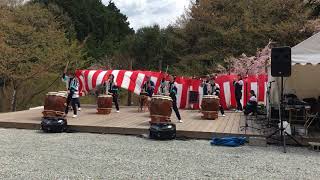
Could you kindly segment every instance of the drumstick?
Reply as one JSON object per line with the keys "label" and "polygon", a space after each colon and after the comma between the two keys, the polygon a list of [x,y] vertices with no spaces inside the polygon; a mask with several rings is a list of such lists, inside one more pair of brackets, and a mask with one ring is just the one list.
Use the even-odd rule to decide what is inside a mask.
{"label": "drumstick", "polygon": [[167,73],[169,66],[168,64],[166,68],[165,74],[167,74]]}
{"label": "drumstick", "polygon": [[69,61],[67,61],[64,71],[64,73],[67,73],[67,69],[68,67]]}

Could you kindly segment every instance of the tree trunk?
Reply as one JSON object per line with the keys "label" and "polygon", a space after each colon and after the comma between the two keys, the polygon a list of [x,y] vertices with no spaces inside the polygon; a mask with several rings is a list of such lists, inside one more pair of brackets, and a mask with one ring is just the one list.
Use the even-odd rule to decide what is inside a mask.
{"label": "tree trunk", "polygon": [[17,97],[17,86],[15,82],[13,82],[13,91],[11,103],[11,111],[14,112],[16,111]]}

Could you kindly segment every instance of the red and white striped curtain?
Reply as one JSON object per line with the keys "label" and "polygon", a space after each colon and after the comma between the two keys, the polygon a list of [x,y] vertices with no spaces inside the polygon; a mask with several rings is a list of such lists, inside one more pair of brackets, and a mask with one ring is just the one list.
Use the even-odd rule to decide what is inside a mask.
{"label": "red and white striped curtain", "polygon": [[[160,72],[144,71],[116,70],[76,70],[76,76],[80,83],[79,90],[80,88],[80,95],[83,96],[92,90],[98,85],[102,84],[106,80],[110,74],[113,74],[115,78],[115,84],[120,87],[128,90],[136,94],[140,94],[143,84],[146,80],[145,76],[150,76],[152,81],[156,84],[156,91],[160,84],[162,78],[166,77],[166,74]],[[200,87],[201,81],[200,80],[183,77],[176,77],[176,85],[178,90],[177,97],[177,103],[179,108],[188,108],[199,109],[200,105],[199,103],[197,104],[189,104],[189,91],[195,91],[199,93],[200,104],[202,97],[203,91],[201,85]],[[250,90],[254,90],[257,95],[258,101],[265,102],[266,100],[266,95],[267,75],[250,75],[244,79],[243,94],[242,103],[246,104],[249,98],[249,94]],[[233,82],[237,75],[221,75],[216,77],[216,81],[219,85],[221,90],[220,97],[220,102],[224,108],[236,107],[236,101],[235,99]]]}

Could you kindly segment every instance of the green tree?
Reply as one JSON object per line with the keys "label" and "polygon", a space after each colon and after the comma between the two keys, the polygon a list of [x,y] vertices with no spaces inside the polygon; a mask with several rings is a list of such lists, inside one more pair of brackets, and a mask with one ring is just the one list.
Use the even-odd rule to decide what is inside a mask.
{"label": "green tree", "polygon": [[84,46],[84,50],[87,57],[93,59],[92,63],[96,63],[100,58],[104,58],[106,56],[112,56],[115,51],[119,48],[121,41],[125,39],[126,36],[134,33],[133,29],[129,28],[129,23],[126,16],[122,14],[112,1],[109,1],[108,5],[106,6],[99,0],[34,0],[34,2],[40,2],[44,4],[48,7],[52,4],[55,4],[62,9],[64,13],[68,15],[71,19],[75,29],[77,38]]}
{"label": "green tree", "polygon": [[[19,92],[27,83],[36,79],[42,78],[52,72],[62,71],[66,61],[70,61],[72,64],[76,64],[81,59],[81,55],[77,43],[70,43],[65,37],[64,30],[56,20],[54,15],[39,5],[34,4],[30,5],[19,6],[12,9],[4,6],[0,8],[0,77],[9,83],[7,88],[9,87],[9,93],[12,92],[11,96],[12,97],[6,100],[11,100],[11,110],[15,112],[17,105],[17,98],[18,94],[23,95],[23,98],[28,98],[34,91]],[[2,100],[9,96],[2,95]],[[22,98],[18,100],[23,101]]]}
{"label": "green tree", "polygon": [[186,42],[181,59],[180,66],[185,71],[187,67],[194,66],[202,69],[202,73],[207,73],[214,70],[220,64],[224,64],[223,60],[231,56],[237,57],[243,53],[250,55],[254,55],[257,49],[263,47],[271,39],[275,41],[280,45],[285,45],[292,46],[304,39],[312,34],[312,30],[305,28],[308,18],[307,9],[302,1],[298,0],[272,0],[268,1],[258,0],[201,0],[192,4],[184,17],[179,21],[178,25],[181,29],[179,32],[181,39]]}

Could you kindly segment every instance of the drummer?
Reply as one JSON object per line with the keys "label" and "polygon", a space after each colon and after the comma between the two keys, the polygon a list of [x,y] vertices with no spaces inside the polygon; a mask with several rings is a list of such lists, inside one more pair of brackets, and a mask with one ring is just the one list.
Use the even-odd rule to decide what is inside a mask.
{"label": "drummer", "polygon": [[[148,101],[150,101],[152,96],[154,92],[155,86],[154,82],[152,81],[151,80],[150,76],[146,76],[146,81],[143,85],[142,91],[143,93],[147,93],[148,99]],[[140,103],[140,107],[143,107],[143,103],[145,102],[141,101]]]}
{"label": "drummer", "polygon": [[119,96],[118,91],[119,90],[118,86],[115,85],[114,79],[114,75],[112,74],[110,74],[107,81],[105,81],[103,85],[105,88],[105,93],[108,94],[112,95],[114,104],[115,104],[117,114],[118,113],[121,111],[119,111],[118,96]]}
{"label": "drummer", "polygon": [[209,81],[210,80],[210,76],[208,74],[203,80],[201,84],[201,86],[203,89],[203,95],[209,95],[208,92],[211,92],[211,85]]}
{"label": "drummer", "polygon": [[181,117],[177,106],[177,97],[176,99],[177,92],[177,88],[175,84],[175,76],[174,78],[171,74],[169,77],[170,80],[168,85],[167,88],[169,93],[166,94],[169,95],[172,99],[172,107],[175,112],[176,115],[178,119],[178,122],[182,123]]}
{"label": "drummer", "polygon": [[79,94],[78,90],[79,86],[79,83],[77,79],[76,77],[75,79],[74,73],[70,72],[67,77],[66,72],[64,72],[62,78],[63,81],[66,82],[68,90],[67,104],[65,109],[65,113],[67,116],[70,103],[71,103],[73,109],[74,115],[71,117],[76,118],[77,116],[77,110],[76,105],[77,103],[80,107]]}
{"label": "drummer", "polygon": [[[214,95],[220,97],[220,88],[219,84],[215,83],[215,77],[213,77],[209,82],[210,88],[208,88],[208,92],[205,94],[210,95]],[[221,104],[219,104],[219,108],[221,113],[224,118],[225,115],[224,110]]]}
{"label": "drummer", "polygon": [[167,84],[165,80],[165,78],[161,78],[163,79],[161,80],[158,92],[158,94],[163,95],[167,94],[166,93],[166,90]]}

